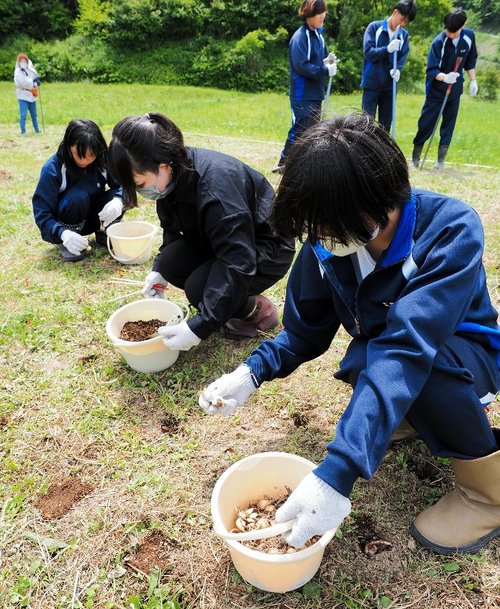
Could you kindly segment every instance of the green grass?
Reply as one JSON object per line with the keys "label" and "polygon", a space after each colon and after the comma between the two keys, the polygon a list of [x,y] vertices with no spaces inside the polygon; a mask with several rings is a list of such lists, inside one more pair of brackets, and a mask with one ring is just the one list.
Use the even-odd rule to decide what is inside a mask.
{"label": "green grass", "polygon": [[[283,145],[289,127],[290,115],[288,97],[278,94],[254,94],[187,87],[168,87],[124,84],[108,85],[49,83],[41,88],[45,127],[59,127],[59,133],[62,137],[62,126],[75,117],[90,117],[107,131],[124,116],[152,111],[163,112],[172,118],[185,133],[197,133],[275,142]],[[498,167],[500,163],[500,143],[494,135],[500,120],[500,105],[471,98],[464,93],[449,157],[450,162],[487,165]],[[398,96],[397,139],[406,155],[410,155],[417,124],[424,98],[422,85],[422,95],[410,95],[402,94]],[[0,124],[11,127],[13,137],[18,131],[17,120],[18,112],[13,84],[0,82]],[[361,93],[346,96],[332,94],[330,101],[330,112],[342,113],[361,108]],[[434,142],[434,150],[437,145],[437,136]]]}
{"label": "green grass", "polygon": [[[89,259],[74,265],[61,263],[55,247],[43,242],[32,219],[31,198],[43,162],[54,152],[69,119],[76,115],[97,119],[108,137],[114,123],[125,115],[159,108],[178,122],[190,144],[223,150],[245,160],[270,177],[288,127],[288,104],[285,96],[243,94],[191,88],[49,84],[43,89],[46,135],[18,137],[16,99],[11,83],[0,83],[0,259],[3,289],[0,293],[0,602],[1,608],[64,609],[84,607],[110,609],[251,609],[371,609],[381,607],[482,609],[500,607],[499,540],[476,556],[438,557],[413,546],[407,528],[416,514],[452,486],[448,463],[433,459],[418,441],[391,449],[373,480],[357,482],[353,496],[354,512],[327,550],[319,572],[307,587],[282,596],[261,592],[243,582],[234,570],[227,551],[210,531],[210,493],[220,473],[238,458],[266,450],[288,450],[318,461],[349,398],[349,390],[331,377],[348,342],[344,333],[337,337],[328,353],[286,378],[267,385],[232,419],[205,417],[197,407],[197,394],[204,385],[237,365],[260,340],[234,344],[214,334],[198,348],[181,355],[173,367],[155,376],[129,370],[106,338],[104,323],[121,302],[107,302],[123,291],[108,280],[120,274],[142,280],[151,264],[125,267],[114,262],[105,251],[94,248]],[[485,261],[492,295],[498,306],[500,226],[498,215],[499,171],[472,165],[498,166],[498,106],[465,98],[448,168],[441,172],[428,169],[410,172],[413,185],[450,194],[472,203],[484,221],[486,238]],[[44,520],[35,504],[53,482],[71,475],[95,488],[60,519]],[[153,531],[161,531],[167,543],[160,572],[152,568],[144,574],[129,567],[127,561]],[[360,515],[370,515],[394,548],[369,560],[359,549],[356,524]],[[407,155],[422,99],[418,96],[401,96],[401,141]],[[146,203],[126,216],[157,222],[153,204]],[[359,96],[333,99],[335,108],[359,107]],[[281,308],[286,284],[283,280],[268,293]],[[166,432],[162,423],[168,415],[179,423],[176,431]],[[494,404],[489,415],[500,426],[500,404]],[[420,477],[423,466],[431,467],[432,477]],[[171,288],[171,297],[182,300],[183,294]],[[298,418],[306,421],[305,427],[294,426]]]}

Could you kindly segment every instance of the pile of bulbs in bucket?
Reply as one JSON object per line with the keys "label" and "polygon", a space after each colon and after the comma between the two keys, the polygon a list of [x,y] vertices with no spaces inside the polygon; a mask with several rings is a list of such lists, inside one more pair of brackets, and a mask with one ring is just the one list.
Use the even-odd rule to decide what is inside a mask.
{"label": "pile of bulbs in bucket", "polygon": [[[292,491],[287,488],[287,493],[279,498],[273,499],[266,496],[250,503],[247,507],[242,509],[238,508],[234,527],[230,533],[240,533],[268,528],[276,523],[274,518],[276,510],[287,500]],[[270,554],[292,554],[305,549],[317,542],[321,536],[313,536],[302,548],[295,548],[289,545],[280,537],[271,537],[271,538],[240,542],[251,549]]]}

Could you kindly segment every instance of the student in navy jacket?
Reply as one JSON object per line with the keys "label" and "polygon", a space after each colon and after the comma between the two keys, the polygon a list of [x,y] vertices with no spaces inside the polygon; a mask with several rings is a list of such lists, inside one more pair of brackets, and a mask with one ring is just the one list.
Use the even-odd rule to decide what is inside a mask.
{"label": "student in navy jacket", "polygon": [[[363,49],[364,61],[361,85],[363,89],[362,104],[362,110],[375,118],[378,107],[378,121],[389,131],[391,127],[392,117],[392,96],[393,80],[398,82],[400,78],[400,73],[406,62],[409,51],[409,34],[403,27],[415,19],[417,10],[416,3],[412,0],[402,0],[396,4],[389,18],[384,20],[371,22],[366,29],[363,42]],[[394,71],[393,62],[393,55],[397,51],[397,67]]]}
{"label": "student in navy jacket", "polygon": [[75,119],[69,123],[57,152],[44,164],[32,201],[35,222],[40,230],[43,240],[58,245],[61,255],[65,261],[73,262],[81,260],[85,257],[89,243],[86,236],[94,232],[100,245],[105,245],[105,233],[100,229],[121,218],[123,211],[123,204],[120,187],[107,172],[107,145],[97,124],[87,119]]}
{"label": "student in navy jacket", "polygon": [[294,240],[278,237],[271,227],[268,218],[274,191],[263,175],[237,159],[218,152],[185,146],[181,132],[170,119],[158,112],[124,118],[114,127],[110,147],[110,169],[123,188],[127,204],[137,206],[137,192],[146,198],[157,201],[157,211],[163,231],[163,242],[151,272],[145,279],[144,293],[161,298],[164,290],[153,286],[166,286],[168,282],[184,290],[189,301],[197,310],[197,314],[181,324],[159,328],[166,344],[173,349],[188,350],[220,328],[231,337],[251,337],[278,324],[278,313],[272,302],[261,294],[286,274],[294,255]]}
{"label": "student in navy jacket", "polygon": [[290,75],[290,85],[289,90],[292,118],[292,123],[278,165],[273,169],[273,173],[282,173],[285,160],[292,144],[307,128],[320,118],[321,112],[321,105],[325,92],[325,78],[336,75],[337,69],[336,59],[333,55],[329,59],[326,46],[322,34],[324,20],[326,16],[327,6],[326,0],[304,0],[301,4],[299,10],[299,16],[305,23],[295,32],[289,43]]}
{"label": "student in navy jacket", "polygon": [[276,522],[296,518],[294,526],[285,537],[290,544],[299,547],[312,536],[338,526],[351,510],[349,496],[357,477],[370,478],[379,466],[393,433],[406,418],[434,454],[450,458],[456,477],[456,489],[419,515],[410,531],[425,546],[439,553],[474,552],[500,534],[500,430],[491,429],[485,410],[500,387],[500,327],[488,294],[483,263],[483,230],[477,213],[463,202],[441,194],[410,189],[406,159],[387,131],[367,115],[339,117],[312,127],[292,149],[277,194],[273,214],[276,230],[298,237],[307,236],[290,274],[283,317],[284,328],[274,340],[265,340],[237,369],[213,382],[200,395],[199,404],[208,413],[231,414],[264,382],[291,374],[299,365],[326,352],[341,325],[352,336],[350,344],[335,377],[353,385],[353,396],[339,421],[323,462],[302,481],[276,515]]}
{"label": "student in navy jacket", "polygon": [[[445,159],[452,137],[459,109],[460,99],[463,92],[464,69],[470,78],[469,91],[470,96],[477,96],[478,90],[475,69],[477,58],[477,52],[474,31],[464,28],[467,17],[465,11],[461,9],[454,9],[445,16],[444,21],[445,30],[434,39],[429,50],[427,62],[426,97],[418,123],[418,130],[413,142],[414,146],[412,156],[413,166],[418,167],[423,146],[430,137],[437,120],[447,90],[450,85],[451,90],[443,112],[440,130],[440,138],[438,150],[438,158],[435,168],[443,169]],[[456,67],[457,58],[461,60],[458,69]]]}

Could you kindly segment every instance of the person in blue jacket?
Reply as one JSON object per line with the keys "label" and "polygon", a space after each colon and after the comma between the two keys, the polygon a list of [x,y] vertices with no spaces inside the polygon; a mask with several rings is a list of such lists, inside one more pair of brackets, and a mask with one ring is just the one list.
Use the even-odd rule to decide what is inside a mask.
{"label": "person in blue jacket", "polygon": [[444,30],[433,41],[430,48],[427,61],[426,98],[418,123],[418,129],[413,141],[412,164],[418,168],[422,150],[425,143],[431,136],[448,88],[452,87],[443,110],[438,151],[438,157],[435,168],[442,169],[454,131],[464,82],[463,72],[466,71],[470,79],[469,92],[470,96],[477,96],[478,90],[475,69],[477,58],[477,51],[474,32],[464,27],[467,19],[466,13],[462,8],[451,10],[444,18]]}
{"label": "person in blue jacket", "polygon": [[273,173],[282,173],[284,164],[292,144],[307,128],[320,118],[321,112],[321,106],[325,92],[325,77],[334,77],[337,71],[336,58],[333,54],[329,56],[322,34],[323,26],[327,11],[327,5],[326,0],[304,0],[301,4],[299,10],[299,16],[305,23],[294,33],[289,44],[289,57],[290,65],[289,69],[290,81],[289,92],[292,117],[292,123],[277,166],[273,169]]}
{"label": "person in blue jacket", "polygon": [[264,176],[238,159],[215,151],[185,146],[182,132],[166,115],[151,112],[145,115],[125,117],[113,129],[109,152],[110,171],[123,187],[126,203],[132,207],[137,206],[137,193],[148,199],[156,201],[157,212],[163,232],[163,241],[150,273],[145,277],[144,294],[154,297],[163,297],[168,282],[184,290],[190,304],[198,310],[190,319],[179,324],[158,328],[168,348],[187,351],[220,329],[228,338],[253,337],[278,325],[279,316],[275,305],[262,293],[280,280],[289,269],[295,252],[295,241],[277,235],[270,225],[269,214],[274,191]]}
{"label": "person in blue jacket", "polygon": [[485,409],[500,388],[500,328],[488,292],[483,261],[483,229],[477,213],[464,202],[445,195],[410,188],[406,159],[389,133],[366,114],[341,116],[311,128],[292,149],[276,196],[273,215],[276,230],[305,240],[293,266],[287,288],[282,330],[274,340],[265,340],[236,370],[219,378],[203,390],[198,402],[207,414],[231,414],[264,382],[291,374],[300,364],[324,354],[342,325],[352,338],[335,378],[351,384],[354,392],[336,427],[335,437],[327,446],[327,453],[320,465],[301,482],[275,516],[277,522],[296,519],[286,539],[292,546],[301,547],[308,538],[338,526],[351,510],[349,496],[357,477],[370,478],[379,466],[391,438],[403,420],[407,420],[435,455],[450,458],[456,477],[456,488],[418,516],[410,531],[426,547],[439,553],[474,552],[500,534],[500,430],[491,428]]}
{"label": "person in blue jacket", "polygon": [[61,255],[65,261],[74,262],[84,259],[90,246],[86,236],[94,232],[99,245],[106,245],[105,228],[120,218],[123,213],[123,205],[121,189],[108,172],[107,163],[107,144],[97,124],[88,119],[75,119],[69,123],[57,151],[43,166],[32,200],[34,218],[44,241],[58,245]]}
{"label": "person in blue jacket", "polygon": [[[409,34],[403,27],[414,20],[417,12],[416,3],[412,0],[402,0],[396,4],[390,16],[384,20],[371,22],[366,29],[363,41],[363,53],[364,59],[361,85],[363,89],[362,100],[362,110],[375,118],[378,108],[378,121],[389,131],[391,127],[393,108],[393,98],[392,93],[393,81],[398,82],[409,53]],[[393,53],[397,53],[397,68],[394,70]]]}

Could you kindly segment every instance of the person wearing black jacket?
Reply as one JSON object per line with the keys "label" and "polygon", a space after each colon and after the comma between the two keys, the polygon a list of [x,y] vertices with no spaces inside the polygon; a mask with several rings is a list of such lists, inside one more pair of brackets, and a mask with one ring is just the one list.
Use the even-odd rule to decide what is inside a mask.
{"label": "person wearing black jacket", "polygon": [[178,325],[159,328],[170,349],[188,350],[222,327],[225,334],[237,338],[254,336],[277,325],[278,313],[274,304],[261,294],[285,275],[291,264],[294,254],[294,241],[276,235],[269,224],[270,205],[274,195],[272,187],[263,175],[233,157],[214,151],[185,146],[182,133],[169,118],[159,113],[124,118],[113,129],[109,152],[110,172],[122,186],[128,207],[137,206],[137,192],[146,198],[157,201],[157,211],[163,231],[163,242],[150,274],[145,279],[144,293],[161,298],[165,286],[169,283],[184,290],[189,301],[198,311],[192,318]]}

